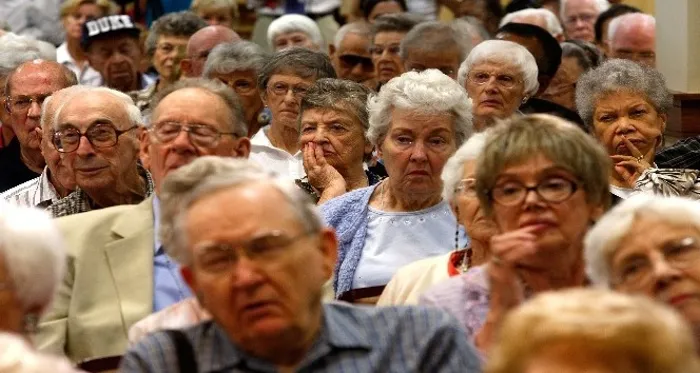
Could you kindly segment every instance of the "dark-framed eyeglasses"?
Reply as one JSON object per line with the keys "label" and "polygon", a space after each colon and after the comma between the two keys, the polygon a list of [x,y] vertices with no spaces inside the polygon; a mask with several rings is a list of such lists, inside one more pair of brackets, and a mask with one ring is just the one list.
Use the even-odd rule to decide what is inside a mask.
{"label": "dark-framed eyeglasses", "polygon": [[52,95],[50,94],[43,94],[31,96],[24,96],[24,95],[12,97],[8,96],[6,97],[6,101],[8,105],[11,112],[22,112],[27,111],[30,107],[32,103],[37,103],[40,108],[46,98]]}
{"label": "dark-framed eyeglasses", "polygon": [[344,68],[353,68],[358,65],[361,65],[364,70],[374,70],[374,65],[371,58],[365,56],[350,54],[344,54],[337,57]]}
{"label": "dark-framed eyeglasses", "polygon": [[541,181],[537,185],[528,187],[519,182],[511,181],[495,186],[489,193],[490,198],[501,205],[508,206],[518,205],[524,201],[529,192],[534,191],[542,200],[552,203],[559,203],[567,200],[576,192],[579,186],[576,182],[560,177],[552,177]]}
{"label": "dark-framed eyeglasses", "polygon": [[299,99],[303,97],[307,92],[310,86],[301,84],[297,85],[291,86],[289,84],[282,82],[276,82],[268,85],[267,90],[270,94],[281,97],[286,95],[291,90],[295,98]]}
{"label": "dark-framed eyeglasses", "polygon": [[91,125],[84,133],[74,127],[67,127],[56,131],[53,135],[53,144],[57,151],[63,153],[70,153],[76,151],[80,145],[81,137],[86,137],[91,145],[96,149],[110,148],[116,145],[120,136],[138,127],[135,125],[125,130],[117,130],[113,125],[105,123],[98,123]]}
{"label": "dark-framed eyeglasses", "polygon": [[175,140],[183,130],[186,132],[191,143],[197,147],[208,148],[217,146],[222,136],[227,135],[237,137],[236,133],[232,132],[222,132],[211,126],[202,124],[185,124],[173,121],[169,121],[154,124],[149,130],[158,142],[165,144],[169,143]]}

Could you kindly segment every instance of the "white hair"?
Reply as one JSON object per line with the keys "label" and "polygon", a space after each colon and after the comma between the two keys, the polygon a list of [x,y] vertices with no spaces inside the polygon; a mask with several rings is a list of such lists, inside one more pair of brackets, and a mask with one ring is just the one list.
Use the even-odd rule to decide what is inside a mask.
{"label": "white hair", "polygon": [[584,240],[584,252],[587,276],[596,286],[611,287],[611,260],[622,239],[632,229],[634,222],[645,217],[657,218],[669,225],[679,225],[686,226],[690,224],[700,229],[700,204],[682,197],[665,197],[649,195],[636,195],[620,203],[603,216],[589,231]]}
{"label": "white hair", "polygon": [[[97,87],[75,86],[70,89],[80,90],[84,94],[80,97],[86,97],[89,95],[106,94],[111,96],[123,105],[123,109],[126,113],[131,125],[137,125],[146,128],[146,124],[143,119],[140,111],[130,96],[120,91],[105,87]],[[74,99],[79,98],[74,95],[72,95],[64,101],[55,112],[53,119],[53,125],[54,129],[58,129],[59,125],[58,119],[66,105],[68,104]]]}
{"label": "white hair", "polygon": [[454,115],[455,135],[455,141],[458,148],[472,135],[473,130],[472,117],[472,102],[468,97],[465,89],[452,79],[435,69],[429,69],[421,72],[407,72],[398,77],[391,79],[379,92],[368,99],[369,125],[366,136],[373,145],[378,146],[384,139],[390,128],[392,111],[395,108],[423,113],[438,114],[448,113]]}
{"label": "white hair", "polygon": [[[585,1],[593,1],[596,7],[599,14],[605,11],[610,7],[610,3],[606,0],[582,0]],[[560,19],[565,22],[566,18],[565,12],[566,4],[570,1],[583,1],[581,0],[560,0]]]}
{"label": "white hair", "polygon": [[90,86],[79,85],[75,85],[60,90],[53,93],[43,101],[41,108],[40,127],[47,133],[53,125],[53,121],[55,117],[57,106],[53,106],[52,115],[48,115],[48,107],[55,104],[50,102],[52,102],[58,99],[61,103],[77,94],[84,93],[89,91]]}
{"label": "white hair", "polygon": [[366,23],[362,22],[352,22],[344,25],[339,29],[335,35],[334,42],[333,44],[337,50],[340,48],[342,42],[348,34],[356,34],[365,37],[369,40],[370,36],[370,28]]}
{"label": "white hair", "polygon": [[444,200],[451,202],[455,195],[455,189],[464,176],[463,172],[464,164],[469,161],[474,161],[480,156],[484,149],[490,131],[488,130],[473,134],[447,161],[442,171],[441,178],[443,182],[443,190],[442,195]]}
{"label": "white hair", "polygon": [[23,63],[41,58],[42,55],[38,47],[29,43],[26,39],[13,34],[9,33],[0,37],[0,77],[6,77],[19,66]]}
{"label": "white hair", "polygon": [[16,295],[26,311],[37,308],[43,311],[47,310],[53,298],[54,293],[64,274],[66,255],[62,235],[48,214],[35,208],[23,207],[0,202],[0,254],[4,260],[7,271]]}
{"label": "white hair", "polygon": [[651,15],[643,13],[628,13],[616,17],[611,20],[608,27],[607,36],[610,44],[612,44],[616,33],[620,28],[620,26],[625,25],[629,27],[633,25],[648,26],[655,27],[656,24],[655,17]]}
{"label": "white hair", "polygon": [[[5,33],[0,39],[0,49],[9,48],[16,48],[34,51],[39,55],[35,59],[40,59],[48,61],[57,61],[56,49],[53,45],[47,42],[35,39],[27,36],[23,36],[12,33]],[[22,62],[29,61],[26,60]]]}
{"label": "white hair", "polygon": [[318,26],[312,19],[306,16],[298,14],[287,14],[275,19],[269,26],[267,32],[267,40],[270,47],[274,49],[274,41],[277,36],[288,33],[297,32],[301,32],[307,35],[315,45],[316,44],[320,49],[325,51],[325,44],[322,35]]}
{"label": "white hair", "polygon": [[480,63],[491,62],[516,66],[522,76],[524,84],[524,93],[528,96],[533,96],[537,91],[539,87],[539,83],[537,79],[538,73],[538,68],[535,59],[529,51],[524,47],[514,42],[502,40],[487,40],[475,46],[461,65],[458,72],[458,81],[460,85],[464,87],[466,85],[467,77],[472,68]]}
{"label": "white hair", "polygon": [[555,37],[563,34],[563,29],[559,20],[555,14],[548,9],[542,8],[529,8],[507,14],[500,22],[499,27],[502,27],[509,23],[518,23],[518,19],[526,17],[536,16],[544,19],[546,24],[546,30]]}
{"label": "white hair", "polygon": [[27,341],[20,336],[8,333],[0,333],[0,372],[7,373],[42,373],[46,372],[63,373],[79,373],[72,366],[67,359],[37,352]]}

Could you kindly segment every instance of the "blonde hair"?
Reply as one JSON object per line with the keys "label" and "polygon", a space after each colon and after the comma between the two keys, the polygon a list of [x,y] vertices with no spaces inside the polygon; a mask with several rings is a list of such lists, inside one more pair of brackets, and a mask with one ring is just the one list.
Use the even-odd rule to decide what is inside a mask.
{"label": "blonde hair", "polygon": [[210,12],[218,10],[228,10],[231,17],[234,21],[239,18],[239,11],[237,2],[234,0],[193,0],[191,5],[190,10],[198,14]]}
{"label": "blonde hair", "polygon": [[102,12],[102,16],[112,15],[117,14],[118,10],[118,6],[114,2],[110,0],[65,0],[62,4],[60,10],[60,17],[63,18],[74,12],[81,6],[85,4],[93,4],[98,6]]}
{"label": "blonde hair", "polygon": [[486,373],[519,373],[525,370],[529,361],[549,348],[563,346],[571,346],[632,362],[639,373],[688,373],[700,371],[693,338],[685,321],[673,310],[646,297],[625,295],[598,289],[575,289],[562,292],[544,293],[529,301],[506,317],[484,371]]}

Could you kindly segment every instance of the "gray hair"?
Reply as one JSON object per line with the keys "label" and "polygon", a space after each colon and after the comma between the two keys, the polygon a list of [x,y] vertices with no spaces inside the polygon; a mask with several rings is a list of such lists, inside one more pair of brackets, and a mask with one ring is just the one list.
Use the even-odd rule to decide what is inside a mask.
{"label": "gray hair", "polygon": [[48,132],[53,125],[57,108],[67,100],[78,94],[84,94],[90,91],[90,87],[82,85],[74,85],[55,92],[44,100],[41,107],[41,111],[40,126],[44,132],[44,136]]}
{"label": "gray hair", "polygon": [[146,51],[149,56],[153,56],[157,47],[158,40],[164,36],[187,37],[191,37],[194,33],[208,25],[201,17],[190,11],[183,11],[179,12],[166,14],[154,21],[150,28],[147,38],[145,42]]}
{"label": "gray hair", "polygon": [[387,32],[407,33],[422,21],[420,17],[410,13],[395,13],[391,14],[387,14],[377,17],[374,24],[372,25],[371,30],[372,40],[378,33]]}
{"label": "gray hair", "polygon": [[210,52],[203,69],[203,77],[207,78],[211,78],[213,74],[219,74],[223,75],[232,73],[236,71],[253,70],[256,76],[262,68],[269,56],[259,45],[248,41],[240,40],[235,42],[219,44]]}
{"label": "gray hair", "polygon": [[328,78],[324,78],[316,81],[309,89],[301,101],[299,119],[300,121],[302,115],[305,110],[314,109],[332,109],[347,112],[358,119],[363,128],[363,132],[369,128],[369,116],[366,103],[368,98],[372,91],[362,84],[347,80]]}
{"label": "gray hair", "polygon": [[297,32],[301,32],[307,35],[312,42],[320,48],[320,50],[325,50],[324,40],[317,24],[310,18],[304,15],[298,14],[286,14],[276,19],[270,23],[267,32],[267,37],[268,45],[273,49],[275,38],[282,34]]}
{"label": "gray hair", "polygon": [[60,125],[59,120],[58,120],[64,108],[73,100],[92,95],[105,94],[110,96],[123,105],[122,108],[126,113],[130,123],[130,125],[144,126],[144,121],[138,108],[134,103],[133,99],[129,95],[117,90],[105,87],[96,87],[80,86],[81,93],[83,90],[85,95],[76,96],[76,94],[66,98],[56,110],[52,119],[53,127],[54,129],[58,129]]}
{"label": "gray hair", "polygon": [[620,26],[624,25],[623,24],[628,26],[638,24],[648,26],[655,26],[656,22],[655,17],[651,15],[643,13],[628,13],[613,18],[610,22],[608,28],[608,34],[607,36],[610,43],[612,45],[616,33]]}
{"label": "gray hair", "polygon": [[266,183],[276,188],[289,203],[290,207],[297,215],[300,223],[307,232],[319,232],[323,226],[323,221],[316,207],[307,194],[290,181],[277,178],[254,162],[244,159],[205,156],[201,157],[171,173],[165,179],[161,192],[161,224],[159,233],[164,247],[169,255],[183,266],[191,265],[191,255],[188,249],[188,239],[184,225],[187,211],[193,204],[207,195],[225,189],[239,187],[254,183]]}
{"label": "gray hair", "polygon": [[580,77],[576,89],[576,104],[579,114],[585,125],[591,128],[594,122],[593,117],[599,99],[608,94],[621,91],[626,91],[641,95],[646,100],[661,114],[667,114],[672,106],[673,102],[672,96],[666,85],[666,81],[662,74],[654,68],[643,66],[632,61],[620,59],[611,59],[606,61],[598,67],[587,72]]}
{"label": "gray hair", "polygon": [[475,161],[481,154],[486,145],[487,138],[491,130],[487,130],[473,134],[448,160],[443,168],[441,176],[443,183],[443,189],[442,196],[445,201],[452,202],[455,196],[455,190],[464,176],[463,172],[464,164],[469,161]]}
{"label": "gray hair", "polygon": [[522,77],[524,85],[524,94],[531,97],[536,93],[539,87],[537,62],[530,52],[524,47],[514,42],[502,40],[487,40],[474,47],[470,53],[461,65],[458,72],[458,81],[461,86],[466,86],[467,78],[469,73],[474,66],[486,62],[490,62],[503,63],[515,66]]}
{"label": "gray hair", "polygon": [[511,22],[518,22],[517,19],[521,17],[537,16],[545,20],[546,26],[546,30],[555,37],[563,34],[563,29],[559,20],[555,14],[548,9],[542,8],[527,8],[507,14],[502,19],[499,25],[499,28]]}
{"label": "gray hair", "polygon": [[55,291],[63,277],[65,269],[65,249],[62,235],[49,215],[37,209],[6,204],[0,201],[0,255],[4,260],[6,269],[15,292],[25,311],[38,307],[43,311],[47,310],[53,298]]}
{"label": "gray hair", "polygon": [[454,29],[461,35],[468,35],[472,43],[472,48],[478,44],[480,44],[474,41],[475,39],[480,42],[482,42],[491,39],[491,35],[489,33],[480,21],[474,17],[470,16],[467,16],[455,19],[451,23]]}
{"label": "gray hair", "polygon": [[25,39],[13,34],[9,33],[0,37],[0,78],[5,78],[20,65],[25,62],[41,58],[39,48],[31,44]]}
{"label": "gray hair", "polygon": [[586,194],[586,202],[606,208],[610,206],[611,198],[609,190],[609,173],[611,162],[607,153],[597,140],[566,120],[546,114],[532,114],[534,115],[514,116],[501,122],[494,127],[476,167],[477,188],[481,206],[487,214],[492,214],[493,204],[490,193],[494,187],[501,172],[510,165],[525,161],[541,154],[573,175],[580,183]]}
{"label": "gray hair", "polygon": [[472,48],[471,43],[470,36],[461,34],[459,28],[451,24],[447,24],[436,21],[422,22],[409,31],[401,42],[400,51],[400,58],[404,61],[407,59],[409,51],[413,50],[424,51],[439,51],[450,50],[457,48],[459,55],[459,61],[463,61],[467,56]]}
{"label": "gray hair", "polygon": [[432,114],[452,114],[454,118],[455,142],[457,147],[461,146],[472,134],[473,130],[472,119],[472,104],[464,88],[452,79],[435,69],[429,69],[421,72],[407,72],[398,77],[391,80],[383,86],[379,93],[370,97],[368,101],[369,120],[370,126],[367,132],[367,137],[373,145],[378,146],[384,139],[392,124],[392,112],[394,108]]}
{"label": "gray hair", "polygon": [[597,286],[606,287],[611,287],[611,260],[622,240],[632,228],[635,222],[641,219],[648,218],[658,219],[669,225],[686,226],[690,224],[700,229],[700,205],[688,199],[679,197],[668,197],[640,194],[623,201],[608,212],[589,230],[584,240],[584,251],[587,277]]}
{"label": "gray hair", "polygon": [[576,43],[568,42],[561,43],[562,51],[562,59],[567,58],[574,58],[581,69],[584,73],[594,67],[594,63],[591,59],[585,49]]}
{"label": "gray hair", "polygon": [[326,54],[309,50],[304,48],[292,48],[275,53],[264,65],[258,77],[258,85],[260,92],[265,92],[268,83],[271,77],[276,74],[288,74],[304,78],[311,78],[315,79],[328,78],[338,78],[329,58]]}
{"label": "gray hair", "polygon": [[[606,0],[593,0],[595,4],[599,14],[605,11],[610,7],[610,3]],[[565,9],[568,2],[573,0],[571,0],[560,0],[560,19],[564,21],[565,22],[566,20]],[[580,0],[574,0],[575,1],[582,1]]]}
{"label": "gray hair", "polygon": [[352,22],[344,25],[339,29],[335,35],[334,41],[334,45],[336,49],[340,48],[342,42],[348,34],[355,34],[359,35],[363,37],[369,38],[370,34],[370,28],[368,24],[364,22]]}
{"label": "gray hair", "polygon": [[[236,136],[243,137],[247,136],[247,126],[242,105],[234,91],[229,87],[218,81],[201,78],[189,78],[180,80],[157,93],[152,100],[153,114],[155,114],[161,102],[169,95],[181,89],[200,89],[216,96],[222,100],[222,101],[230,111],[230,122],[229,120],[230,129]],[[151,119],[145,126],[148,128],[153,124]]]}

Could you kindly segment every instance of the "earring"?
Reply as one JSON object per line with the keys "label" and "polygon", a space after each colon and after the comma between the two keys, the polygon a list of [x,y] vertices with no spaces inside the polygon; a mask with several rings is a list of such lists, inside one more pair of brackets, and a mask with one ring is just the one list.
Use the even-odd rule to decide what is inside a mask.
{"label": "earring", "polygon": [[526,95],[523,99],[521,104],[523,105],[528,101],[529,97],[527,96]]}

